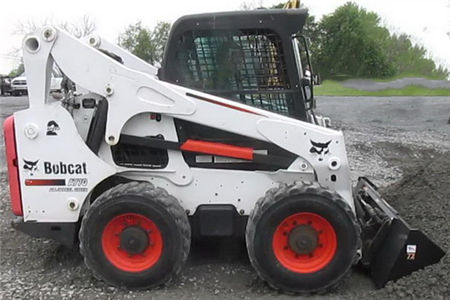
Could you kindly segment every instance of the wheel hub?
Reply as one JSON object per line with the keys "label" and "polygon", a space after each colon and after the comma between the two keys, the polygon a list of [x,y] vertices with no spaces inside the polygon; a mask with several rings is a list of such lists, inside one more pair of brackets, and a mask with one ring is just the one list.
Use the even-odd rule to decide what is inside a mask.
{"label": "wheel hub", "polygon": [[312,226],[306,225],[299,225],[292,229],[289,234],[288,239],[289,246],[292,250],[298,254],[304,255],[307,254],[311,254],[317,247],[319,243],[319,236],[316,230]]}
{"label": "wheel hub", "polygon": [[123,230],[120,234],[120,248],[127,252],[131,254],[141,254],[146,250],[150,243],[149,236],[147,232],[142,228],[138,226],[129,226]]}

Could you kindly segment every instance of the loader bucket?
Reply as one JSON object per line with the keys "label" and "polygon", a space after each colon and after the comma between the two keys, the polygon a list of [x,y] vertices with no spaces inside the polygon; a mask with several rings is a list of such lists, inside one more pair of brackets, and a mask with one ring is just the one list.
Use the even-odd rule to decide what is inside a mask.
{"label": "loader bucket", "polygon": [[419,230],[410,226],[406,221],[401,218],[396,210],[390,206],[388,202],[383,199],[379,193],[377,187],[366,178],[360,177],[355,190],[355,203],[357,215],[362,229],[363,251],[361,260],[361,264],[369,270],[377,288],[382,288],[389,281],[398,279],[420,269],[433,264],[438,263],[445,254],[443,250]]}

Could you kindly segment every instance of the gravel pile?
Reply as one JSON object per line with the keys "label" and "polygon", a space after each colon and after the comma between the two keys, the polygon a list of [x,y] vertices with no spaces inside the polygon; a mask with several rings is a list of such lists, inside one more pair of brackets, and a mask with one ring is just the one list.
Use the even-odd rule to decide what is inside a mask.
{"label": "gravel pile", "polygon": [[[423,162],[421,166],[415,169],[405,170],[402,180],[386,189],[383,194],[406,220],[420,229],[444,250],[448,253],[450,246],[450,187],[449,183],[450,175],[450,166],[449,153],[436,154]],[[450,258],[447,254],[439,263],[428,267],[399,280],[395,283],[389,283],[384,289],[371,293],[372,299],[428,299],[433,300],[450,299]]]}

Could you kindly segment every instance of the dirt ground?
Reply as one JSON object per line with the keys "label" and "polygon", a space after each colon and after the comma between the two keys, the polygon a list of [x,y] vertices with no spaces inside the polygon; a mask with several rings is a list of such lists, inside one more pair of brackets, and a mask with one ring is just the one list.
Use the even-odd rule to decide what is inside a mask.
{"label": "dirt ground", "polygon": [[[382,189],[382,193],[411,224],[420,228],[446,251],[450,247],[449,192],[450,161],[445,153],[450,149],[449,133],[450,98],[371,98],[321,97],[318,104],[320,113],[331,117],[333,126],[343,130],[346,138],[348,155],[354,180],[361,175],[369,175]],[[292,299],[293,297],[277,293],[257,278],[249,262],[244,249],[234,242],[224,241],[217,243],[206,242],[193,245],[188,262],[179,278],[168,287],[150,291],[131,291],[115,289],[95,280],[84,265],[77,249],[67,251],[51,241],[32,238],[13,230],[9,225],[13,217],[10,208],[4,157],[3,135],[0,144],[0,299],[221,299]],[[350,279],[332,294],[303,297],[309,299],[450,299],[450,263],[446,256],[440,263],[377,290],[366,273],[356,267]],[[16,110],[26,107],[28,100],[24,97],[18,98],[0,97],[0,122]]]}

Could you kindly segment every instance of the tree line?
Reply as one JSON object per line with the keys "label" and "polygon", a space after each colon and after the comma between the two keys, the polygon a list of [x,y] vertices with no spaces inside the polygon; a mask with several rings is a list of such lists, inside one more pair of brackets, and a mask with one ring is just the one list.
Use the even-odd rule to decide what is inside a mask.
{"label": "tree line", "polygon": [[[352,2],[347,2],[328,15],[319,20],[313,15],[308,16],[302,33],[310,39],[310,49],[314,71],[320,73],[322,78],[339,77],[339,76],[357,78],[388,78],[400,75],[409,75],[437,79],[446,79],[450,74],[449,70],[436,64],[429,56],[426,49],[422,45],[413,43],[410,36],[403,34],[392,33],[383,25],[380,17],[377,13],[369,11]],[[118,37],[118,44],[150,64],[159,64],[162,60],[164,48],[170,32],[171,24],[167,22],[158,22],[153,29],[145,26],[139,21],[128,26]],[[85,19],[78,30],[74,31],[79,35],[84,35],[91,32],[96,27],[89,19]],[[243,5],[242,9],[266,9],[258,5]],[[23,70],[23,66],[19,66],[18,70],[13,70],[10,75],[14,75]],[[284,2],[269,8],[276,9],[282,9]]]}
{"label": "tree line", "polygon": [[363,8],[352,2],[348,2],[330,14],[325,16],[318,22],[314,16],[309,16],[305,28],[305,34],[311,39],[311,50],[315,65],[324,78],[336,75],[363,78],[387,78],[404,74],[437,79],[446,79],[450,74],[449,70],[436,64],[428,55],[427,51],[422,45],[413,43],[410,36],[403,34],[392,33],[383,25],[380,16]]}
{"label": "tree line", "polygon": [[[315,71],[320,73],[323,79],[338,76],[357,78],[388,78],[400,75],[410,75],[438,79],[446,79],[450,74],[449,70],[436,64],[428,55],[427,51],[422,45],[413,43],[409,35],[392,33],[382,24],[381,18],[377,13],[369,11],[352,2],[347,2],[332,13],[325,16],[319,21],[312,15],[308,16],[302,33],[309,38],[311,55]],[[119,37],[119,44],[141,58],[150,63],[161,62],[163,51],[170,29],[170,23],[159,22],[153,30],[143,26],[141,22],[129,26]],[[242,9],[266,9],[257,5],[243,5]],[[276,9],[282,9],[284,2],[269,8]]]}

